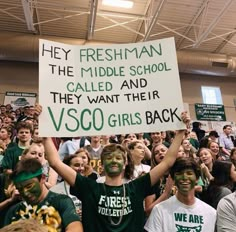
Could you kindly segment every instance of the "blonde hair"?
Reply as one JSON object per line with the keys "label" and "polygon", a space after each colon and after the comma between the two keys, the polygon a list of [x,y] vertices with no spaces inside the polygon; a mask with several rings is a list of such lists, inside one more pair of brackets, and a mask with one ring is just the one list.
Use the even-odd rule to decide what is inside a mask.
{"label": "blonde hair", "polygon": [[48,232],[48,230],[46,226],[38,223],[36,220],[32,219],[27,219],[23,220],[20,220],[4,227],[1,230],[0,228],[0,232]]}

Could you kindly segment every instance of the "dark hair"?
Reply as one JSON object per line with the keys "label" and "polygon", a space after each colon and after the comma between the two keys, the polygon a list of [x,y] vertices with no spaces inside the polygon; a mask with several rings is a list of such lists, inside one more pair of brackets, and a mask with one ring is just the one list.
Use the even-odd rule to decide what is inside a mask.
{"label": "dark hair", "polygon": [[69,140],[73,141],[72,140],[72,137],[61,137],[59,138],[65,142]]}
{"label": "dark hair", "polygon": [[212,176],[215,178],[211,181],[212,183],[212,184],[220,186],[226,186],[230,185],[231,188],[231,179],[230,175],[232,164],[233,166],[232,162],[226,161],[221,161],[217,160],[213,163],[212,172]]}
{"label": "dark hair", "polygon": [[171,144],[172,141],[171,141],[175,136],[175,131],[166,131],[166,136],[165,141]]}
{"label": "dark hair", "polygon": [[30,130],[31,135],[32,133],[32,125],[29,123],[22,121],[21,121],[17,123],[16,128],[17,133],[18,133],[20,129],[26,129]]}
{"label": "dark hair", "polygon": [[227,128],[228,127],[232,128],[232,126],[228,124],[223,126],[223,130]]}
{"label": "dark hair", "polygon": [[10,133],[10,137],[12,137],[13,133],[13,127],[9,126],[5,126],[1,127],[1,129],[5,129],[6,130],[9,135]]}
{"label": "dark hair", "polygon": [[76,157],[80,157],[82,159],[78,154],[75,154],[71,155],[64,157],[63,162],[65,164],[68,166],[72,165],[71,164],[71,160],[75,158]]}
{"label": "dark hair", "polygon": [[217,138],[220,136],[218,134],[217,131],[210,131],[209,136],[213,136]]}
{"label": "dark hair", "polygon": [[118,150],[120,151],[122,155],[125,162],[126,162],[127,158],[127,151],[123,146],[119,144],[112,143],[110,144],[109,144],[103,147],[103,149],[101,155],[101,161],[102,165],[105,157],[105,156],[109,154]]}
{"label": "dark hair", "polygon": [[213,165],[212,171],[212,175],[215,179],[211,180],[206,191],[207,192],[203,192],[202,200],[216,209],[219,201],[220,199],[220,195],[222,192],[221,188],[224,187],[228,187],[231,191],[233,188],[233,181],[232,181],[230,176],[231,168],[233,164],[230,162],[226,161],[222,161],[216,160]]}
{"label": "dark hair", "polygon": [[[11,179],[13,179],[19,174],[23,172],[29,173],[33,173],[37,172],[41,167],[42,169],[42,165],[37,159],[33,158],[29,158],[27,159],[23,159],[18,162],[12,174],[11,175]],[[42,176],[42,174],[40,174],[37,178],[40,180]]]}
{"label": "dark hair", "polygon": [[135,140],[137,141],[134,141],[128,144],[128,149],[130,150],[134,150],[135,146],[139,143],[143,143],[139,140]]}
{"label": "dark hair", "polygon": [[130,152],[127,148],[127,165],[125,166],[124,177],[129,180],[133,179],[134,169],[134,163],[131,156]]}
{"label": "dark hair", "polygon": [[192,125],[193,128],[199,128],[201,125],[201,123],[199,122],[193,122]]}
{"label": "dark hair", "polygon": [[125,139],[127,139],[130,134],[134,134],[136,137],[137,139],[137,135],[134,133],[130,133],[125,135]]}
{"label": "dark hair", "polygon": [[194,172],[197,178],[201,177],[200,176],[200,168],[196,161],[192,158],[188,157],[189,158],[184,158],[180,157],[182,158],[177,158],[174,164],[170,170],[170,174],[173,180],[176,172],[179,172],[185,169],[192,169]]}

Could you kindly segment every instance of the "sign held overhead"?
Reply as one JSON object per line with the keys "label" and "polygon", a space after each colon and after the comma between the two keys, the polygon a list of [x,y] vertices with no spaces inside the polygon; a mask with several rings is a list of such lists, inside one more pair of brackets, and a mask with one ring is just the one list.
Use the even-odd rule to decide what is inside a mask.
{"label": "sign held overhead", "polygon": [[173,37],[166,39],[141,43],[98,46],[86,46],[70,45],[44,40],[40,40],[39,51],[39,102],[43,107],[43,111],[39,118],[39,130],[40,136],[69,137],[108,134],[117,134],[145,132],[152,132],[172,129],[173,130],[186,128],[180,119],[180,115],[183,110],[183,106],[175,46]]}

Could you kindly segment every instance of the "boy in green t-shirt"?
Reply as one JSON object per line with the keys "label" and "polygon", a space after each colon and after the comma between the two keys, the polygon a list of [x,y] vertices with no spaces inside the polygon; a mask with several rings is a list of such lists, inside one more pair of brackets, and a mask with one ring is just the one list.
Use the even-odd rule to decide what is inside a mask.
{"label": "boy in green t-shirt", "polygon": [[[60,176],[72,186],[71,190],[71,194],[77,196],[82,202],[83,207],[82,212],[84,232],[103,232],[107,231],[116,232],[143,232],[145,217],[143,206],[143,201],[145,197],[151,193],[151,188],[166,172],[174,163],[184,134],[184,130],[178,131],[174,140],[162,162],[154,168],[147,174],[128,183],[123,184],[123,176],[125,167],[127,163],[127,156],[125,148],[118,144],[111,144],[104,147],[101,156],[101,160],[105,173],[105,183],[96,183],[96,181],[90,179],[82,176],[63,163],[59,158],[57,151],[50,138],[44,138],[44,142],[45,150],[47,154],[48,160],[53,169],[57,171]],[[189,124],[190,120],[186,113],[182,113],[182,120],[185,124]],[[42,110],[40,106],[37,108],[38,114]]]}
{"label": "boy in green t-shirt", "polygon": [[14,222],[31,218],[36,220],[42,224],[47,226],[49,231],[58,231],[83,232],[82,223],[81,225],[80,219],[76,211],[73,203],[70,197],[66,196],[66,195],[54,193],[48,190],[45,185],[46,177],[43,173],[41,163],[37,160],[33,158],[25,159],[18,162],[16,168],[13,173],[11,177],[15,185],[24,201],[21,202],[10,208],[7,213],[5,218],[4,225],[8,225]]}

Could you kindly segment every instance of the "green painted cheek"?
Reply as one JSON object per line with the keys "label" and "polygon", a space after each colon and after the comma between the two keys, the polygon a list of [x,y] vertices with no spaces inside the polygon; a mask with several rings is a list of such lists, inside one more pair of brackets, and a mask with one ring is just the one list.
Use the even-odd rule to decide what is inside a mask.
{"label": "green painted cheek", "polygon": [[39,183],[37,183],[32,190],[32,193],[37,197],[35,198],[39,198],[42,192],[41,187]]}
{"label": "green painted cheek", "polygon": [[109,172],[109,168],[111,164],[110,163],[112,162],[106,161],[104,163],[104,168],[106,172]]}
{"label": "green painted cheek", "polygon": [[191,182],[191,188],[194,188],[196,184],[196,178],[197,177],[193,176],[190,178]]}
{"label": "green painted cheek", "polygon": [[[105,172],[108,174],[112,174],[110,173],[114,174],[118,174],[122,172],[123,170],[123,163],[114,162],[110,161],[106,161],[104,162],[104,166]],[[113,164],[117,165],[118,168],[114,171],[113,169],[112,171],[112,165],[115,165]]]}
{"label": "green painted cheek", "polygon": [[174,179],[174,180],[176,183],[183,179],[185,177],[182,175],[178,175],[176,176],[175,174]]}
{"label": "green painted cheek", "polygon": [[186,179],[190,180],[190,183],[191,189],[195,187],[196,181],[196,179],[194,175],[190,176],[187,176],[186,178],[185,174],[181,174],[183,175],[176,175],[174,176],[174,180],[176,184],[176,185],[179,189],[180,191],[182,188],[183,187],[179,186],[178,182],[179,184],[179,181]]}
{"label": "green painted cheek", "polygon": [[31,188],[30,189],[25,191],[24,194],[24,195],[26,199],[29,195],[35,197],[35,201],[37,201],[41,195],[42,191],[39,183],[35,183],[35,185]]}

